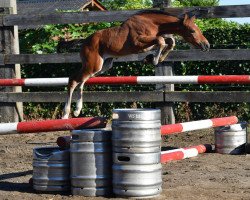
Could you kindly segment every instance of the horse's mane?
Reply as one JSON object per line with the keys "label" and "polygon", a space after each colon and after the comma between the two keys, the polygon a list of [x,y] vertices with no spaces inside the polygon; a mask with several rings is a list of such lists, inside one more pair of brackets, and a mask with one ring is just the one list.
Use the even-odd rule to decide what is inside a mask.
{"label": "horse's mane", "polygon": [[160,14],[169,16],[178,17],[165,11],[159,10],[142,10],[141,12],[140,10],[137,14],[136,12],[137,15],[146,14]]}
{"label": "horse's mane", "polygon": [[[172,14],[168,12],[161,10],[155,10],[151,9],[153,10],[147,9],[149,10],[144,10],[140,11],[137,13],[136,14],[136,15],[149,14],[160,14],[168,16],[177,17],[175,18],[183,19],[185,14],[182,14],[178,15]],[[194,15],[195,14],[193,14],[190,12],[185,13],[188,14],[190,17]]]}

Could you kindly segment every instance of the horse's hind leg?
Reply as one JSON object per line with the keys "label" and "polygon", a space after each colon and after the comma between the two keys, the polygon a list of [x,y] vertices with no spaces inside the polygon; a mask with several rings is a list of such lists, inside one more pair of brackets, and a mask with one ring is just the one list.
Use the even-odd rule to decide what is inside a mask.
{"label": "horse's hind leg", "polygon": [[[83,96],[83,87],[85,83],[88,79],[91,76],[87,74],[83,77],[83,82],[80,83],[79,89],[78,98],[76,104],[76,110],[74,111],[74,115],[75,117],[79,116],[80,113],[82,109],[83,101],[82,94]],[[110,58],[106,59],[101,70],[96,73],[91,75],[92,76],[96,75],[95,76],[99,75],[103,73],[112,67],[113,63],[113,58]],[[100,67],[102,64],[102,58],[99,63]]]}
{"label": "horse's hind leg", "polygon": [[80,83],[76,81],[75,80],[70,78],[69,81],[68,85],[67,98],[63,113],[62,119],[68,119],[70,113],[71,105],[72,97],[74,90],[77,86]]}
{"label": "horse's hind leg", "polygon": [[77,70],[69,79],[67,97],[66,103],[65,105],[62,119],[68,119],[70,113],[72,100],[73,93],[76,87],[80,84],[80,94],[78,95],[77,106],[77,110],[79,110],[79,114],[80,113],[82,106],[82,98],[81,100],[82,90],[83,86],[86,81],[90,76],[86,71],[85,63],[83,63],[82,66],[81,70]]}
{"label": "horse's hind leg", "polygon": [[[98,54],[93,54],[92,57],[91,55],[88,63],[87,61],[85,66],[84,64],[82,70],[81,75],[82,75],[81,79],[81,83],[79,87],[78,94],[78,96],[76,104],[76,110],[74,111],[74,115],[75,117],[79,116],[80,113],[82,109],[83,101],[83,87],[85,83],[89,78],[93,76],[101,70],[103,65],[103,58]],[[91,66],[92,68],[89,67]]]}
{"label": "horse's hind leg", "polygon": [[111,58],[106,58],[108,59],[105,59],[102,67],[101,71],[100,71],[93,75],[97,76],[104,73],[109,70],[109,69],[113,67],[113,60],[115,59]]}
{"label": "horse's hind leg", "polygon": [[83,92],[83,87],[85,83],[88,78],[86,77],[84,81],[80,83],[79,89],[78,98],[76,104],[76,110],[74,111],[74,115],[75,117],[79,116],[80,113],[82,109],[83,100],[82,96]]}

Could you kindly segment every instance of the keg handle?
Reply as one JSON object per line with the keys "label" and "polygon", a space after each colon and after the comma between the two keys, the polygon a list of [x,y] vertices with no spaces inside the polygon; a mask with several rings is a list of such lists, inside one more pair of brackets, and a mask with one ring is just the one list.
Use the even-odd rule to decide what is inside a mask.
{"label": "keg handle", "polygon": [[129,162],[130,161],[130,157],[128,156],[121,155],[117,155],[116,158],[117,161],[121,163],[124,162]]}
{"label": "keg handle", "polygon": [[131,159],[127,156],[118,156],[118,159],[117,157],[118,161],[125,162],[131,161],[129,160]]}
{"label": "keg handle", "polygon": [[52,156],[52,155],[56,153],[55,151],[51,151],[39,152],[42,150],[44,151],[44,149],[38,149],[35,151],[35,154],[38,158],[43,159],[47,159]]}
{"label": "keg handle", "polygon": [[229,125],[223,126],[221,126],[214,129],[220,131],[226,131],[230,130],[235,131],[240,131],[246,129],[247,129],[247,124],[249,124],[245,121],[241,121],[243,122],[239,122],[236,124]]}

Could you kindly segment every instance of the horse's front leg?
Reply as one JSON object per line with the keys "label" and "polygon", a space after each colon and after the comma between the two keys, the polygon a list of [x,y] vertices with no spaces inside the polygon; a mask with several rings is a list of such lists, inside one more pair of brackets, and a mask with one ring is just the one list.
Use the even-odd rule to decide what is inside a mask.
{"label": "horse's front leg", "polygon": [[145,61],[150,62],[152,61],[153,64],[156,65],[158,64],[160,56],[162,52],[166,45],[164,38],[161,36],[140,36],[138,39],[138,43],[139,43],[143,46],[148,46],[149,48],[145,48],[148,49],[150,48],[150,46],[158,46],[156,53],[152,58],[152,55],[148,55],[145,59]]}
{"label": "horse's front leg", "polygon": [[159,59],[159,62],[163,62],[166,58],[168,56],[169,52],[173,50],[175,46],[175,40],[173,36],[170,36],[165,38],[166,46],[162,52],[162,53]]}

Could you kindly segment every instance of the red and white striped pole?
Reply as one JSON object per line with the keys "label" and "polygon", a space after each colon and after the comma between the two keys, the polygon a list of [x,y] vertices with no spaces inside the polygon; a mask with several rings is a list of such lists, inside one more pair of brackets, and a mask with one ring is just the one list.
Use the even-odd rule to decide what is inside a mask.
{"label": "red and white striped pole", "polygon": [[229,116],[231,117],[216,118],[204,120],[195,121],[182,123],[166,125],[161,126],[161,134],[164,135],[179,133],[188,131],[192,131],[202,129],[212,128],[214,127],[225,126],[235,124],[238,122],[238,118],[235,116]]}
{"label": "red and white striped pole", "polygon": [[88,117],[84,118],[80,118],[62,119],[53,120],[35,121],[22,122],[10,123],[0,123],[0,135],[22,133],[33,133],[42,132],[61,131],[78,129],[89,128],[102,128],[106,127],[107,122],[106,118],[98,117]]}
{"label": "red and white striped pole", "polygon": [[[86,83],[87,85],[91,85],[102,84],[100,85],[125,84],[133,85],[140,84],[234,84],[232,83],[239,84],[250,84],[250,75],[220,75],[218,76],[133,76],[111,77],[113,76],[107,77],[94,77],[89,79]],[[31,78],[29,79],[0,79],[0,86],[39,86],[43,87],[48,86],[65,86],[68,82],[68,78]]]}
{"label": "red and white striped pole", "polygon": [[[189,122],[182,123],[176,124],[165,125],[161,126],[161,134],[164,135],[179,133],[187,131],[192,131],[202,129],[212,128],[221,126],[225,126],[235,124],[238,122],[238,118],[236,116],[232,116],[230,117],[216,118],[204,120]],[[68,148],[70,144],[70,140],[71,136],[62,136],[64,137],[59,137],[57,141],[58,146],[64,148]]]}
{"label": "red and white striped pole", "polygon": [[212,145],[208,144],[204,144],[206,145],[201,145],[189,147],[176,149],[167,151],[162,151],[161,154],[161,163],[166,163],[175,160],[181,160],[187,158],[196,157],[198,154],[210,152],[212,151]]}

